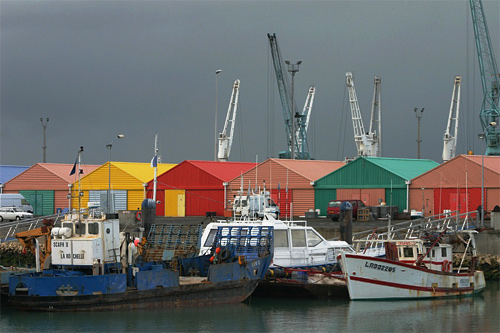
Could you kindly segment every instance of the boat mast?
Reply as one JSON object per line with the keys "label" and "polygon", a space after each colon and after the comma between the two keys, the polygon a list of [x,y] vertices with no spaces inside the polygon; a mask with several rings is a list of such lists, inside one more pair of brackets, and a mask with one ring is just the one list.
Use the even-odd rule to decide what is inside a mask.
{"label": "boat mast", "polygon": [[81,154],[83,153],[84,149],[83,145],[82,147],[81,145],[78,154],[78,171],[77,169],[78,175],[78,222],[81,222],[81,200],[82,196],[81,185]]}
{"label": "boat mast", "polygon": [[155,134],[155,155],[153,159],[154,163],[154,179],[153,196],[153,200],[156,204],[156,200],[157,182],[157,167],[158,151],[158,147],[157,143],[158,138],[158,134]]}

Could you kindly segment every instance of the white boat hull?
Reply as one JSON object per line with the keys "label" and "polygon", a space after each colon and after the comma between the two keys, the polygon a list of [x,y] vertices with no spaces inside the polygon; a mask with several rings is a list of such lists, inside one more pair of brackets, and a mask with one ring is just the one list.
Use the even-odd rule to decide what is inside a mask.
{"label": "white boat hull", "polygon": [[340,257],[340,264],[347,282],[350,299],[354,300],[367,299],[414,299],[472,295],[481,291],[485,288],[484,272],[480,271],[459,273],[438,271],[416,266],[402,262],[356,254],[348,254],[343,252]]}

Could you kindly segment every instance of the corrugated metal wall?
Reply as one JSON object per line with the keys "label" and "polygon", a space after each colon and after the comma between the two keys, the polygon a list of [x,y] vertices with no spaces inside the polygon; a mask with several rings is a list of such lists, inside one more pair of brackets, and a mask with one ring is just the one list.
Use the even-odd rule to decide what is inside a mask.
{"label": "corrugated metal wall", "polygon": [[[481,205],[481,188],[457,189],[445,188],[447,189],[434,189],[434,214],[438,214],[443,212],[443,210],[451,210],[453,211],[458,210],[462,213],[476,210],[479,205]],[[485,194],[486,207],[488,207],[488,202]]]}
{"label": "corrugated metal wall", "polygon": [[313,187],[309,189],[294,189],[292,194],[293,194],[292,198],[293,208],[293,216],[304,216],[306,212],[310,210],[310,209],[314,210],[314,192]]}
{"label": "corrugated metal wall", "polygon": [[24,190],[18,192],[23,195],[30,203],[34,209],[34,215],[41,215],[39,216],[47,215],[51,215],[55,213],[54,200],[54,191],[44,190]]}
{"label": "corrugated metal wall", "polygon": [[[112,190],[111,193],[114,206],[114,211],[123,210],[127,210],[127,191],[123,190]],[[89,201],[96,202],[100,202],[101,208],[105,203],[107,195],[107,190],[100,190],[98,191],[89,191]],[[86,208],[87,206],[81,207]],[[110,207],[113,208],[113,206]],[[104,201],[103,199],[104,196]]]}
{"label": "corrugated metal wall", "polygon": [[[185,209],[184,214],[187,216],[205,216],[206,212],[210,212],[215,211],[218,216],[224,216],[224,192],[222,180],[210,174],[204,170],[191,163],[185,162],[172,169],[158,177],[158,189],[165,189],[162,194],[157,194],[157,198],[164,195],[165,200],[164,210],[157,208],[157,215],[172,216],[178,216],[179,212],[178,194],[183,193]],[[148,198],[153,194],[148,190]]]}
{"label": "corrugated metal wall", "polygon": [[128,200],[127,205],[127,209],[130,210],[140,210],[141,208],[142,202],[144,199],[144,191],[142,190],[128,190],[127,193],[127,198]]}
{"label": "corrugated metal wall", "polygon": [[218,216],[223,216],[224,212],[224,191],[219,189],[209,189],[197,190],[191,189],[186,191],[186,216],[205,216],[206,212],[210,212],[215,211]]}
{"label": "corrugated metal wall", "polygon": [[427,216],[433,215],[437,213],[434,209],[434,189],[424,189],[422,192],[422,189],[410,189],[410,196],[409,194],[410,202],[410,210],[422,211],[424,206],[425,214]]}
{"label": "corrugated metal wall", "polygon": [[402,212],[406,210],[407,208],[407,189],[398,188],[395,188],[391,189],[385,189],[385,201],[387,205],[392,206],[398,206],[398,212]]}
{"label": "corrugated metal wall", "polygon": [[376,165],[362,158],[359,158],[318,181],[318,185],[325,187],[344,188],[390,188],[392,183],[392,187],[405,186],[405,180],[391,172]]}
{"label": "corrugated metal wall", "polygon": [[337,197],[337,193],[336,189],[315,189],[314,193],[315,203],[315,209],[320,209],[320,214],[318,215],[325,216],[326,216],[326,211],[330,200],[335,200]]}
{"label": "corrugated metal wall", "polygon": [[[282,203],[280,207],[282,218],[290,213],[286,211],[288,206],[284,198],[286,195],[286,189],[288,188],[289,202],[293,203],[293,212],[294,216],[300,216],[310,209],[314,209],[314,191],[310,180],[279,164],[272,160],[267,160],[266,162],[259,165],[258,168],[254,168],[243,175],[243,190],[246,195],[250,183],[251,189],[259,188],[263,190],[265,181],[266,190],[272,193],[277,193],[277,189],[279,184],[281,195]],[[233,200],[233,196],[238,194],[241,184],[241,177],[238,177],[229,182],[228,189],[228,199]],[[274,196],[272,200],[279,201]]]}
{"label": "corrugated metal wall", "polygon": [[368,206],[374,206],[379,205],[379,199],[386,200],[385,189],[381,188],[375,188],[371,189],[365,188],[353,188],[349,189],[337,189],[337,199],[346,200],[353,199],[357,199],[361,200]]}

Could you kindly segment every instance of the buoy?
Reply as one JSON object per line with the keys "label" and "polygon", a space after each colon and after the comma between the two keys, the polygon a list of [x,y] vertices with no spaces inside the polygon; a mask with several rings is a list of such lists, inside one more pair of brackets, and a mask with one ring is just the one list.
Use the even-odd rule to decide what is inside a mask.
{"label": "buoy", "polygon": [[210,259],[210,263],[212,264],[215,258],[213,255]]}
{"label": "buoy", "polygon": [[135,238],[134,241],[134,245],[137,247],[140,241],[139,238]]}
{"label": "buoy", "polygon": [[219,254],[221,251],[220,247],[217,247],[215,251],[216,254]]}
{"label": "buoy", "polygon": [[452,263],[447,260],[444,260],[442,264],[442,268],[444,272],[450,272],[452,267]]}
{"label": "buoy", "polygon": [[138,211],[137,213],[136,211],[136,219],[137,221],[141,221],[142,217],[142,213]]}

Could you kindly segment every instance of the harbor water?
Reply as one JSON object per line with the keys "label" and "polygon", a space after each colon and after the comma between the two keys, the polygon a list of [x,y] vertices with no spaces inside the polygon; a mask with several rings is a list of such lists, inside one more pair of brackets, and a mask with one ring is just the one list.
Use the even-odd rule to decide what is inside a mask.
{"label": "harbor water", "polygon": [[500,332],[500,281],[487,281],[487,288],[483,293],[474,297],[432,300],[366,301],[283,299],[254,297],[247,303],[208,307],[81,313],[34,313],[17,311],[7,306],[1,308],[0,324],[1,332],[238,332],[473,332]]}

